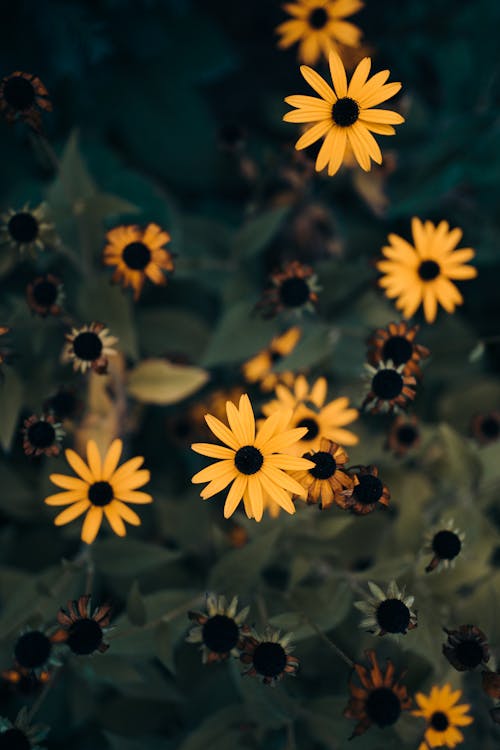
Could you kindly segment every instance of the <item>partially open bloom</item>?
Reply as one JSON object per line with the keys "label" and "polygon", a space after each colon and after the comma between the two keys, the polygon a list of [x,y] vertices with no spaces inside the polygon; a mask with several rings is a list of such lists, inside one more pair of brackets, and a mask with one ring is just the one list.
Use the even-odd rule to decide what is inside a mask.
{"label": "partially open bloom", "polygon": [[395,581],[390,582],[386,593],[376,584],[369,580],[368,584],[372,597],[362,601],[355,602],[354,606],[363,613],[364,617],[360,624],[361,628],[367,628],[369,632],[382,636],[386,634],[398,635],[406,633],[417,626],[417,615],[411,608],[414,601],[414,596],[405,596],[404,589],[400,591]]}
{"label": "partially open bloom", "polygon": [[387,443],[386,447],[393,452],[395,456],[400,457],[404,456],[418,446],[421,440],[418,418],[414,415],[410,416],[401,414],[396,417],[392,423],[387,438]]}
{"label": "partially open bloom", "polygon": [[48,91],[40,79],[34,74],[16,71],[0,80],[0,112],[6,119],[10,123],[20,120],[25,122],[36,131],[41,131],[41,111],[52,111],[52,105],[48,96]]}
{"label": "partially open bloom", "polygon": [[464,741],[464,736],[458,728],[469,725],[473,722],[473,718],[466,713],[470,710],[470,705],[466,704],[456,705],[462,694],[461,690],[452,691],[451,684],[446,684],[441,688],[433,685],[429,696],[419,692],[414,696],[419,709],[412,711],[412,715],[424,718],[427,723],[424,738],[424,742],[420,745],[419,750],[427,750],[427,748],[442,747],[454,748],[458,744]]}
{"label": "partially open bloom", "polygon": [[115,355],[117,351],[113,348],[118,339],[110,334],[109,330],[102,323],[94,322],[79,328],[73,328],[71,333],[65,335],[66,340],[61,357],[63,362],[72,362],[74,371],[79,370],[84,373],[90,369],[99,374],[106,373],[108,364],[108,357]]}
{"label": "partially open bloom", "polygon": [[121,282],[124,287],[131,286],[134,290],[134,300],[139,299],[146,278],[158,285],[165,285],[167,281],[166,272],[174,271],[174,265],[171,253],[165,249],[165,245],[170,242],[170,235],[156,224],[150,223],[144,230],[135,225],[117,227],[109,231],[106,236],[108,243],[104,250],[103,260],[106,265],[116,267],[112,280]]}
{"label": "partially open bloom", "polygon": [[231,656],[238,657],[244,645],[244,636],[251,631],[244,623],[250,607],[246,607],[238,613],[238,598],[234,597],[229,604],[225,597],[209,594],[206,601],[206,613],[200,612],[189,612],[188,617],[197,624],[190,630],[186,639],[188,642],[200,644],[203,662],[209,664],[226,660]]}
{"label": "partially open bloom", "polygon": [[363,402],[363,408],[374,414],[387,413],[404,409],[410,401],[415,398],[416,379],[412,375],[406,374],[404,365],[394,366],[390,360],[386,362],[380,361],[376,368],[366,362],[365,366],[368,372],[369,384],[369,390]]}
{"label": "partially open bloom", "polygon": [[85,513],[86,515],[82,528],[81,539],[90,545],[95,539],[105,516],[115,534],[122,537],[126,535],[125,521],[138,527],[141,522],[140,518],[127,504],[147,504],[152,502],[152,496],[137,489],[150,481],[150,471],[140,468],[144,461],[142,456],[134,457],[118,467],[122,451],[122,440],[116,439],[111,444],[103,460],[96,444],[92,439],[87,442],[87,463],[72,449],[65,450],[66,459],[78,477],[56,474],[51,474],[49,479],[57,486],[66,490],[45,498],[45,504],[52,506],[69,506],[53,519],[56,526],[65,525]]}
{"label": "partially open bloom", "polygon": [[265,496],[269,496],[290,514],[295,513],[295,507],[291,499],[291,493],[305,496],[306,492],[301,485],[285,472],[309,468],[313,462],[282,452],[289,449],[305,434],[305,429],[289,429],[291,410],[280,411],[265,420],[256,433],[254,413],[248,395],[242,394],[238,408],[229,400],[226,405],[229,427],[208,413],[205,417],[208,427],[225,446],[208,443],[194,443],[191,448],[198,453],[218,460],[192,477],[193,483],[208,483],[201,493],[202,499],[207,499],[220,492],[231,484],[224,507],[224,516],[229,519],[242,500],[248,517],[260,522],[263,514]]}
{"label": "partially open bloom", "polygon": [[373,723],[382,728],[395,724],[403,711],[411,707],[412,701],[408,694],[407,689],[395,677],[395,669],[391,660],[387,659],[387,666],[384,674],[381,670],[374,650],[367,650],[366,655],[372,664],[370,670],[360,664],[355,664],[354,669],[362,686],[357,685],[352,679],[349,685],[351,693],[351,697],[344,712],[346,718],[354,719],[358,722],[352,734],[351,739],[366,732]]}
{"label": "partially open bloom", "polygon": [[314,312],[314,306],[318,299],[317,293],[320,289],[315,275],[312,268],[295,260],[284,264],[280,270],[274,272],[270,275],[271,285],[264,293],[262,299],[257,305],[257,309],[261,310],[264,316],[270,318],[284,311],[299,313],[306,311]]}
{"label": "partially open bloom", "polygon": [[290,14],[291,18],[278,26],[276,30],[281,37],[278,43],[279,48],[287,49],[297,42],[299,44],[298,53],[299,60],[309,65],[317,63],[322,55],[327,59],[330,52],[338,49],[338,44],[355,47],[359,45],[361,37],[361,32],[359,28],[344,19],[360,10],[364,3],[360,0],[296,0],[283,6],[286,11]]}
{"label": "partially open bloom", "polygon": [[249,635],[245,637],[240,657],[241,662],[247,667],[243,673],[257,678],[267,685],[274,686],[287,675],[294,676],[299,668],[299,660],[291,654],[294,650],[291,644],[293,634],[281,635],[279,630],[267,627],[261,636],[254,631]]}
{"label": "partially open bloom", "polygon": [[268,347],[262,350],[242,365],[242,371],[246,381],[250,383],[259,383],[261,390],[266,391],[270,391],[280,382],[284,382],[288,384],[293,381],[293,374],[289,372],[273,372],[274,366],[293,351],[297,344],[301,336],[301,329],[295,326],[290,328],[282,334],[274,337],[271,341]]}
{"label": "partially open bloom", "polygon": [[450,630],[443,628],[448,637],[446,642],[442,648],[444,655],[453,667],[459,671],[472,671],[486,665],[490,658],[489,647],[487,637],[477,626],[471,625],[461,625],[458,629]]}
{"label": "partially open bloom", "polygon": [[390,244],[382,248],[382,254],[386,257],[377,263],[377,268],[383,275],[378,282],[387,297],[396,300],[395,305],[409,319],[422,304],[425,318],[428,323],[433,323],[437,317],[438,304],[442,306],[446,312],[453,313],[457,305],[463,304],[463,297],[451,280],[467,280],[477,276],[477,270],[473,267],[465,264],[475,256],[475,251],[470,248],[455,249],[462,236],[462,230],[457,228],[451,230],[447,221],[441,221],[437,226],[429,221],[424,222],[414,216],[412,223],[413,245],[398,235],[390,234],[388,238]]}
{"label": "partially open bloom", "polygon": [[42,317],[50,315],[57,316],[62,312],[62,302],[64,297],[62,283],[60,279],[50,273],[36,278],[28,285],[26,291],[27,302],[32,312]]}
{"label": "partially open bloom", "polygon": [[391,322],[384,328],[379,328],[374,331],[367,342],[369,348],[368,357],[370,364],[376,366],[381,362],[391,361],[395,368],[404,365],[404,373],[417,377],[421,376],[420,362],[430,355],[429,348],[415,342],[415,338],[419,329],[418,325],[411,326],[405,321],[398,323]]}
{"label": "partially open bloom", "polygon": [[30,670],[22,668],[18,664],[4,670],[0,674],[2,681],[8,685],[10,689],[21,694],[26,695],[36,693],[41,689],[43,685],[47,683],[50,678],[50,672],[47,670],[42,670],[37,674]]}
{"label": "partially open bloom", "polygon": [[299,456],[308,451],[320,450],[321,439],[325,438],[341,445],[354,446],[358,441],[358,437],[344,427],[358,418],[358,410],[349,407],[349,400],[346,396],[335,399],[325,404],[328,388],[326,378],[318,378],[311,387],[304,376],[300,375],[295,380],[293,388],[289,388],[282,384],[278,384],[275,389],[276,399],[264,404],[262,408],[263,413],[268,416],[281,409],[293,409],[292,426],[298,428],[306,428],[306,433],[293,449]]}
{"label": "partially open bloom", "polygon": [[348,455],[342,447],[326,438],[321,438],[319,451],[307,453],[303,456],[313,462],[314,466],[306,470],[292,473],[294,477],[308,491],[306,502],[311,503],[319,503],[322,509],[330,507],[336,500],[337,494],[352,490],[354,486],[354,480],[345,470],[345,465],[348,460]]}
{"label": "partially open bloom", "polygon": [[303,149],[324,138],[316,160],[316,170],[321,171],[328,166],[328,173],[331,177],[338,171],[344,158],[347,144],[351,147],[356,159],[363,170],[370,171],[372,160],[381,165],[382,156],[379,146],[372,134],[395,135],[394,125],[404,122],[404,118],[396,112],[374,107],[399,93],[401,82],[385,84],[390,74],[388,70],[382,71],[368,79],[371,67],[371,59],[367,56],[358,64],[348,86],[345,68],[339,56],[334,52],[329,53],[329,64],[333,88],[311,67],[301,66],[301,75],[320,97],[297,95],[287,97],[284,101],[297,109],[283,115],[286,122],[306,123],[311,125],[295,144],[296,149]]}
{"label": "partially open bloom", "polygon": [[49,731],[47,727],[40,725],[31,725],[28,709],[25,706],[19,713],[14,723],[4,717],[0,717],[0,748],[7,750],[45,750],[39,743],[44,740]]}
{"label": "partially open bloom", "polygon": [[478,414],[472,419],[471,430],[473,436],[479,444],[484,445],[497,441],[500,437],[500,411],[496,410],[486,413]]}
{"label": "partially open bloom", "polygon": [[39,417],[33,414],[29,418],[25,420],[22,432],[23,436],[23,448],[26,455],[30,455],[39,456],[43,454],[47,456],[55,456],[59,455],[61,448],[61,443],[65,433],[60,424],[56,420],[55,416],[51,414],[43,414]]}
{"label": "partially open bloom", "polygon": [[351,468],[350,473],[355,481],[352,491],[343,495],[344,499],[342,507],[350,510],[358,515],[365,515],[372,512],[378,507],[388,507],[391,495],[388,488],[379,477],[378,467],[371,465],[367,466],[362,466],[355,469]]}
{"label": "partially open bloom", "polygon": [[98,651],[103,654],[110,646],[104,642],[105,633],[110,622],[111,604],[105,604],[97,607],[91,615],[91,595],[83,595],[77,600],[68,601],[66,610],[61,607],[57,615],[59,627],[53,636],[54,642],[65,643],[75,655],[89,655]]}
{"label": "partially open bloom", "polygon": [[37,250],[41,251],[57,242],[54,225],[49,219],[46,205],[42,204],[31,210],[27,204],[21,209],[17,211],[10,209],[0,216],[0,244],[21,253],[27,252],[34,254]]}
{"label": "partially open bloom", "polygon": [[462,550],[465,537],[465,533],[461,532],[455,525],[453,519],[449,519],[445,524],[441,524],[433,529],[426,535],[424,552],[433,555],[429,563],[425,568],[426,572],[444,569],[455,566],[456,560]]}

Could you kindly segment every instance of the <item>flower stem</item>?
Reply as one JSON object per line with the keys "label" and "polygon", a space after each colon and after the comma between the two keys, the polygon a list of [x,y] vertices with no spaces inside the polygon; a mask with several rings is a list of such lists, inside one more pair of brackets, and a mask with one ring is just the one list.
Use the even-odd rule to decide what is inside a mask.
{"label": "flower stem", "polygon": [[49,681],[44,685],[38,696],[32,705],[28,712],[28,721],[31,723],[34,717],[42,705],[46,698],[49,692],[56,681],[60,672],[61,667],[56,667],[51,674]]}
{"label": "flower stem", "polygon": [[319,627],[319,626],[294,603],[293,598],[289,596],[288,598],[295,610],[301,617],[303,620],[334,653],[351,668],[354,668],[354,661],[347,656]]}
{"label": "flower stem", "polygon": [[205,595],[199,595],[184,603],[155,619],[147,623],[143,626],[133,627],[118,631],[115,635],[111,634],[107,637],[109,641],[135,634],[142,631],[152,629],[163,623],[167,623],[175,619],[179,616],[187,612],[192,608],[203,603],[205,599]]}

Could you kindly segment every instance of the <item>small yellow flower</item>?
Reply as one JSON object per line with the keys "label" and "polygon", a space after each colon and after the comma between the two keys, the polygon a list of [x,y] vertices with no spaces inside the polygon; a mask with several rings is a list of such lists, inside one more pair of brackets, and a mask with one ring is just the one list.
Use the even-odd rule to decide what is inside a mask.
{"label": "small yellow flower", "polygon": [[446,684],[441,688],[433,686],[428,697],[422,693],[417,693],[415,699],[420,709],[411,711],[413,715],[425,718],[427,722],[427,727],[424,737],[424,741],[420,746],[419,750],[427,750],[427,748],[442,747],[454,748],[458,744],[464,741],[464,737],[461,731],[457,728],[469,725],[473,722],[473,718],[467,715],[471,705],[466,704],[456,705],[462,694],[461,690],[452,691],[451,684]]}
{"label": "small yellow flower", "polygon": [[245,378],[249,383],[259,383],[262,390],[267,391],[273,390],[278,382],[293,383],[293,375],[289,372],[283,372],[277,373],[273,371],[273,366],[284,357],[291,353],[299,341],[301,334],[301,329],[298,327],[292,327],[282,334],[273,338],[268,347],[262,350],[242,365],[242,371]]}
{"label": "small yellow flower", "polygon": [[439,304],[449,313],[454,313],[456,306],[463,304],[463,297],[451,280],[467,280],[477,276],[477,269],[465,264],[474,257],[475,253],[471,248],[455,249],[462,236],[462,231],[458,228],[451,230],[447,221],[441,221],[437,226],[429,221],[424,222],[414,216],[412,223],[413,245],[398,235],[390,234],[388,238],[390,244],[382,248],[382,253],[386,258],[377,263],[377,268],[383,275],[378,282],[387,297],[396,300],[395,304],[407,319],[414,314],[419,306],[423,305],[424,317],[429,324],[435,321]]}
{"label": "small yellow flower", "polygon": [[153,498],[149,494],[136,490],[150,480],[150,472],[144,469],[139,470],[144,461],[143,457],[134,457],[118,467],[123,445],[121,439],[116,439],[111,444],[103,461],[96,443],[90,439],[87,444],[87,463],[72,449],[65,450],[66,459],[78,477],[56,474],[51,474],[49,479],[57,486],[66,490],[49,496],[43,501],[49,506],[69,506],[54,519],[55,526],[62,526],[86,513],[81,535],[82,540],[88,544],[92,543],[95,539],[105,516],[115,534],[122,537],[126,535],[125,521],[138,527],[141,523],[140,517],[125,503],[140,504],[152,503]]}

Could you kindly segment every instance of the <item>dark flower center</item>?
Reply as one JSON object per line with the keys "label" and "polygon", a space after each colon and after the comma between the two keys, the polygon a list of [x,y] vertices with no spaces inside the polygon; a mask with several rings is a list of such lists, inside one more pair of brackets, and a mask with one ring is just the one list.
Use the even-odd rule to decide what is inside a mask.
{"label": "dark flower center", "polygon": [[332,117],[336,125],[343,127],[348,127],[353,125],[358,120],[360,111],[358,103],[350,97],[345,97],[338,99],[332,107]]}
{"label": "dark flower center", "polygon": [[445,559],[450,560],[456,557],[460,553],[462,544],[458,535],[451,531],[447,530],[441,530],[434,535],[432,542],[432,549],[440,559],[445,560]]}
{"label": "dark flower center", "polygon": [[447,715],[441,711],[437,711],[432,714],[431,718],[430,723],[433,729],[441,732],[446,730],[449,725],[449,721]]}
{"label": "dark flower center", "polygon": [[430,281],[435,279],[439,275],[441,270],[439,265],[436,261],[432,260],[426,260],[421,263],[419,268],[418,273],[421,279],[425,281]]}
{"label": "dark flower center", "polygon": [[273,350],[269,353],[269,354],[271,362],[273,365],[282,360],[284,355],[277,351]]}
{"label": "dark flower center", "polygon": [[34,284],[32,293],[36,303],[40,306],[50,308],[56,301],[58,293],[57,285],[46,279],[39,281]]}
{"label": "dark flower center", "polygon": [[221,654],[228,653],[237,645],[239,637],[239,628],[235,621],[231,618],[225,615],[217,614],[206,621],[202,628],[203,641],[205,645],[210,651]]}
{"label": "dark flower center", "polygon": [[264,460],[261,452],[253,446],[248,445],[240,448],[235,455],[234,462],[237,469],[243,474],[250,475],[257,473],[262,466]]}
{"label": "dark flower center", "polygon": [[373,376],[372,383],[372,391],[377,397],[383,400],[391,400],[401,394],[404,384],[402,375],[395,370],[391,369],[382,369]]}
{"label": "dark flower center", "polygon": [[32,242],[37,238],[39,230],[39,224],[35,217],[30,212],[20,212],[13,215],[8,222],[8,230],[12,238],[19,243],[27,243]]}
{"label": "dark flower center", "polygon": [[477,641],[470,640],[459,643],[455,648],[455,653],[458,660],[465,667],[472,669],[478,666],[483,661],[483,649]]}
{"label": "dark flower center", "polygon": [[396,367],[407,362],[411,359],[413,352],[413,344],[403,336],[393,336],[385,342],[382,351],[382,357],[384,361],[391,360]]}
{"label": "dark flower center", "polygon": [[0,734],[0,750],[30,750],[32,746],[30,741],[24,732],[16,727],[12,727],[1,733]]}
{"label": "dark flower center", "polygon": [[307,454],[307,458],[312,461],[315,465],[314,467],[309,469],[309,472],[314,478],[324,480],[328,479],[334,475],[337,468],[337,463],[331,454],[325,451],[321,451],[314,454]]}
{"label": "dark flower center", "polygon": [[102,630],[99,624],[94,620],[90,618],[83,618],[76,621],[70,626],[67,644],[73,653],[83,655],[87,655],[92,653],[98,648],[102,641]]}
{"label": "dark flower center", "polygon": [[26,633],[17,640],[14,650],[16,660],[20,666],[29,669],[35,669],[42,666],[50,656],[52,645],[48,637],[40,631],[34,630]]}
{"label": "dark flower center", "polygon": [[33,104],[35,100],[35,90],[31,82],[20,76],[15,76],[8,79],[4,84],[3,95],[8,104],[15,109],[23,111],[29,109]]}
{"label": "dark flower center", "polygon": [[416,440],[418,436],[418,433],[414,426],[410,425],[403,425],[397,429],[397,439],[400,444],[407,446],[411,446]]}
{"label": "dark flower center", "polygon": [[293,277],[284,280],[281,284],[279,290],[280,299],[285,307],[299,307],[303,305],[308,301],[310,294],[310,290],[308,284],[303,278]]}
{"label": "dark flower center", "polygon": [[253,656],[253,665],[258,673],[266,677],[278,677],[285,669],[287,662],[286,652],[278,642],[267,641],[259,644],[255,649]]}
{"label": "dark flower center", "polygon": [[491,417],[486,417],[481,421],[480,429],[484,436],[488,438],[493,439],[498,437],[500,433],[500,422],[495,417],[489,416]]}
{"label": "dark flower center", "polygon": [[395,723],[401,714],[401,705],[399,699],[390,688],[384,687],[373,690],[369,695],[365,704],[365,710],[370,720],[380,727],[390,726]]}
{"label": "dark flower center", "polygon": [[61,390],[53,396],[47,401],[47,407],[53,411],[57,416],[59,418],[70,417],[74,412],[77,405],[77,399],[75,395],[72,391],[65,390]]}
{"label": "dark flower center", "polygon": [[103,346],[99,337],[96,333],[89,331],[85,331],[76,336],[73,342],[74,353],[79,359],[87,361],[95,361],[101,354]]}
{"label": "dark flower center", "polygon": [[148,247],[143,242],[132,242],[126,246],[123,250],[122,256],[125,263],[131,270],[142,270],[150,263],[151,253]]}
{"label": "dark flower center", "polygon": [[28,426],[27,437],[32,446],[36,448],[46,448],[53,444],[56,437],[56,433],[52,424],[44,420],[40,420]]}
{"label": "dark flower center", "polygon": [[363,475],[358,475],[359,484],[354,487],[353,494],[355,497],[356,501],[363,505],[370,505],[376,503],[381,497],[383,493],[383,484],[379,478],[369,474],[365,474]]}
{"label": "dark flower center", "polygon": [[381,602],[377,609],[376,616],[379,625],[381,629],[389,633],[406,633],[410,620],[410,611],[406,605],[399,599],[392,598]]}
{"label": "dark flower center", "polygon": [[112,486],[106,481],[98,481],[89,486],[88,493],[88,498],[93,505],[102,507],[107,505],[112,501],[114,494]]}
{"label": "dark flower center", "polygon": [[298,428],[307,428],[307,433],[300,439],[306,441],[310,441],[315,439],[319,433],[319,426],[317,422],[314,418],[309,417],[301,420],[296,426]]}
{"label": "dark flower center", "polygon": [[318,30],[322,29],[327,24],[328,20],[328,15],[324,8],[315,8],[309,15],[309,24],[311,28]]}

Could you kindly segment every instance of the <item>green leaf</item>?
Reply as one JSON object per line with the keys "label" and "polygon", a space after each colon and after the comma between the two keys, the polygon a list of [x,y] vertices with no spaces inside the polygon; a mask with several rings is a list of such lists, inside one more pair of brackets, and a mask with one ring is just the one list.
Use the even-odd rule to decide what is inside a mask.
{"label": "green leaf", "polygon": [[23,385],[22,383],[12,368],[6,367],[3,371],[3,377],[0,381],[0,443],[5,451],[9,452],[23,403]]}
{"label": "green leaf", "polygon": [[308,623],[303,615],[310,619],[312,623],[325,633],[340,623],[348,614],[351,606],[352,594],[350,587],[346,582],[333,578],[324,584],[313,588],[304,586],[295,588],[289,598],[295,610],[277,615],[270,619],[271,625],[292,632],[295,642],[314,636],[315,632],[314,627]]}
{"label": "green leaf", "polygon": [[178,558],[177,553],[156,545],[126,538],[114,538],[103,540],[98,540],[93,546],[94,557],[97,568],[102,572],[106,574],[119,576],[138,575],[172,562]]}
{"label": "green leaf", "polygon": [[139,588],[138,582],[134,581],[132,585],[127,598],[126,609],[128,618],[131,624],[141,626],[145,624],[147,620],[147,616],[145,604]]}
{"label": "green leaf", "polygon": [[131,299],[127,292],[111,284],[108,277],[104,274],[87,280],[82,284],[80,293],[78,297],[78,309],[84,321],[89,322],[95,320],[102,322],[109,328],[111,334],[119,338],[116,348],[133,358],[137,358],[138,353]]}
{"label": "green leaf", "polygon": [[247,591],[257,584],[260,573],[267,565],[274,554],[280,532],[280,528],[275,528],[259,536],[244,547],[227,553],[213,566],[210,578],[210,588],[218,592],[222,592],[228,595],[239,595]]}
{"label": "green leaf", "polygon": [[241,734],[239,727],[245,720],[245,711],[243,705],[235,705],[226,707],[211,715],[196,729],[192,732],[188,738],[179,746],[178,750],[207,750],[211,748],[219,750],[230,750],[238,747]]}
{"label": "green leaf", "polygon": [[290,207],[286,206],[271,209],[262,213],[256,217],[250,218],[236,234],[233,239],[233,251],[234,255],[249,258],[256,255],[267,247],[279,230],[284,220],[290,211]]}
{"label": "green leaf", "polygon": [[200,359],[209,338],[209,328],[206,322],[188,310],[180,309],[149,308],[139,311],[137,317],[141,348],[148,356],[156,357],[164,354],[166,350],[187,355],[193,363]]}
{"label": "green leaf", "polygon": [[174,364],[162,359],[148,359],[138,364],[129,374],[127,389],[129,394],[143,403],[166,405],[176,403],[191,395],[198,390],[207,382],[209,375],[207,371],[198,367]]}
{"label": "green leaf", "polygon": [[277,331],[276,325],[259,317],[253,313],[253,304],[242,301],[229,308],[220,320],[202,360],[203,365],[209,367],[226,363],[241,361],[252,356],[260,349],[266,346]]}

